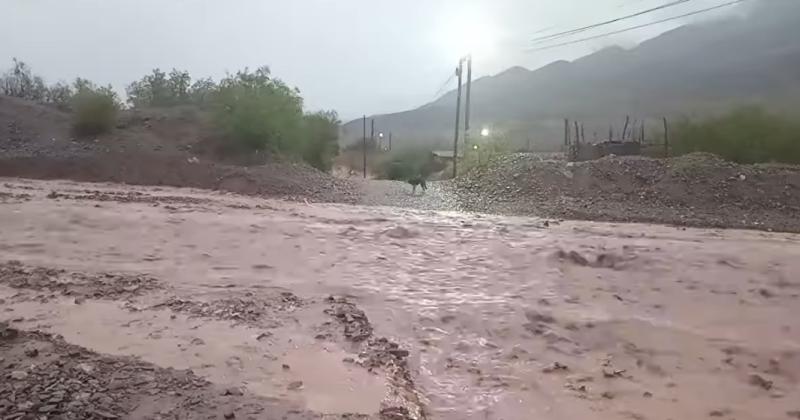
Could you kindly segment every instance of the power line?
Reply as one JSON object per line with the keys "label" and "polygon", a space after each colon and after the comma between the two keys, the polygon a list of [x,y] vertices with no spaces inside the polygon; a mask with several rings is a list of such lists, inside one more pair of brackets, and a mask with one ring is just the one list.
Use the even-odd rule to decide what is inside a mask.
{"label": "power line", "polygon": [[746,0],[734,0],[715,6],[660,20],[648,23],[622,29],[593,36],[557,44],[528,49],[527,52],[535,52],[570,45],[600,38],[618,34],[659,24],[707,12],[745,2]]}
{"label": "power line", "polygon": [[432,102],[439,98],[439,97],[446,89],[456,76],[456,74],[452,73],[445,81],[436,92],[432,97],[430,101],[428,102]]}
{"label": "power line", "polygon": [[579,33],[610,24],[618,22],[640,16],[660,10],[686,3],[694,0],[674,0],[668,3],[639,12],[620,17],[602,22],[597,23],[582,27],[560,32],[554,34],[537,37],[532,40],[533,44],[538,44],[558,38]]}

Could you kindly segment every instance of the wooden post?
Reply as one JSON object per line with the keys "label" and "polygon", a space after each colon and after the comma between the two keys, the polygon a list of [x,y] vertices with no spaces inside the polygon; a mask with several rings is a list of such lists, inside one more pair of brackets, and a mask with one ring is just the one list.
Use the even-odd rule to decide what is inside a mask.
{"label": "wooden post", "polygon": [[568,153],[570,140],[569,137],[569,120],[565,118],[564,123],[564,147],[565,153]]}
{"label": "wooden post", "polygon": [[579,123],[576,121],[574,121],[575,132],[576,138],[576,144],[579,145],[580,145],[580,136]]}
{"label": "wooden post", "polygon": [[462,84],[462,77],[464,61],[462,57],[459,62],[456,73],[458,79],[457,100],[456,109],[455,130],[453,148],[453,178],[455,179],[457,176],[458,148],[461,108]]}
{"label": "wooden post", "polygon": [[640,143],[643,144],[645,143],[645,122],[643,119],[641,126],[641,132],[640,139]]}
{"label": "wooden post", "polygon": [[367,177],[367,148],[366,125],[366,115],[364,115],[363,120],[363,178],[366,179]]}
{"label": "wooden post", "polygon": [[665,157],[669,157],[669,135],[668,122],[666,117],[663,118],[664,130],[664,145]]}
{"label": "wooden post", "polygon": [[629,125],[630,119],[629,114],[626,118],[622,134],[621,141],[625,142],[628,127]]}
{"label": "wooden post", "polygon": [[581,137],[583,142],[586,143],[585,134],[584,125],[582,122],[580,126],[581,130]]}

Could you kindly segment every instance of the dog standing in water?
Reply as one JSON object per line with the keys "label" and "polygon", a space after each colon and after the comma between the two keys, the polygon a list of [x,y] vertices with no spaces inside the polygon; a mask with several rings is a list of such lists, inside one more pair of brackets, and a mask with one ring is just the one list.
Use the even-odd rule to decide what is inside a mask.
{"label": "dog standing in water", "polygon": [[423,192],[423,193],[427,191],[427,187],[425,179],[420,175],[417,176],[412,178],[407,181],[412,187],[412,195],[415,195],[417,186],[420,186]]}

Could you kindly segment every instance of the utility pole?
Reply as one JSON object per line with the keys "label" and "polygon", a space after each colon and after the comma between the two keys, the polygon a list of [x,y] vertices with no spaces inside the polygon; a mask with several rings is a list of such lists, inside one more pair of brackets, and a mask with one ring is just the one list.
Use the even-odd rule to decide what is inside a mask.
{"label": "utility pole", "polygon": [[389,132],[388,145],[389,151],[393,150],[392,149],[392,132]]}
{"label": "utility pole", "polygon": [[366,179],[367,175],[367,148],[366,125],[366,115],[364,115],[363,118],[363,178]]}
{"label": "utility pole", "polygon": [[471,91],[472,69],[472,56],[468,55],[466,58],[467,62],[467,78],[466,91],[465,114],[464,150],[467,151],[469,147],[470,133],[470,119]]}
{"label": "utility pole", "polygon": [[664,130],[664,147],[665,157],[669,158],[669,133],[668,122],[666,117],[663,118]]}
{"label": "utility pole", "polygon": [[374,119],[375,118],[371,119],[371,123],[370,142],[372,147],[374,147],[376,146],[375,139],[375,123]]}
{"label": "utility pole", "polygon": [[462,79],[464,59],[462,57],[459,62],[456,72],[458,79],[457,104],[456,109],[455,132],[453,150],[453,178],[456,178],[457,174],[458,145],[460,124],[462,87]]}

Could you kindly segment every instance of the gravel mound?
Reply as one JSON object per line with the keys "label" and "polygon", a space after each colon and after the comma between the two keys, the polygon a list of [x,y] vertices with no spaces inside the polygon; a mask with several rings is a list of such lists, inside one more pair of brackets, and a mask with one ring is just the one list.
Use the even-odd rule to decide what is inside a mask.
{"label": "gravel mound", "polygon": [[743,228],[800,232],[800,167],[785,165],[741,165],[725,161],[711,154],[695,153],[667,160],[642,157],[608,157],[593,161],[575,163],[542,159],[530,154],[516,154],[497,159],[460,177],[456,182],[456,194],[460,206],[466,210],[510,214],[591,220],[660,223],[702,227]]}

